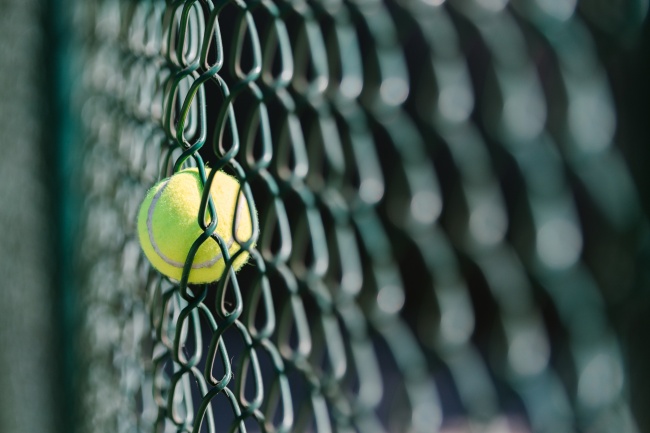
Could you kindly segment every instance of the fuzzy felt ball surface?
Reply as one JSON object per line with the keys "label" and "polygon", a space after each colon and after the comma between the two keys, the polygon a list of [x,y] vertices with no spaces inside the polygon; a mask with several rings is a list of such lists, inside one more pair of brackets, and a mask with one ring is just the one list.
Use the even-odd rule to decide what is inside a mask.
{"label": "fuzzy felt ball surface", "polygon": [[[189,168],[181,171],[161,181],[149,190],[138,213],[138,233],[141,246],[146,256],[154,267],[163,274],[175,280],[181,280],[184,265],[191,247],[204,232],[198,224],[199,209],[203,190],[197,168]],[[248,242],[253,236],[253,219],[257,220],[257,215],[250,208],[237,180],[220,170],[214,176],[210,192],[216,209],[217,225],[215,233],[201,244],[194,258],[188,278],[188,283],[205,283],[219,280],[223,274],[226,266],[222,249],[214,238],[216,234],[224,241],[230,257],[236,256],[232,264],[233,269],[237,270],[245,264],[249,255],[247,250],[235,255],[241,248],[241,244]],[[207,212],[206,225],[209,225],[209,212]],[[206,169],[208,176],[211,170]]]}

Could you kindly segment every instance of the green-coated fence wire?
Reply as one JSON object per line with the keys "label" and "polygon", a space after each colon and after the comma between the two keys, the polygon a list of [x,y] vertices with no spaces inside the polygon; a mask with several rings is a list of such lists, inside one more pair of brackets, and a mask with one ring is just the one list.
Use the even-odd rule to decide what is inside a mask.
{"label": "green-coated fence wire", "polygon": [[[644,18],[644,2],[626,2],[612,20],[602,19],[609,6],[571,1],[432,0],[296,1],[99,1],[77,2],[74,19],[80,50],[78,102],[86,134],[80,171],[85,193],[81,251],[83,323],[81,345],[87,370],[80,412],[80,431],[159,432],[432,432],[436,431],[637,432],[629,404],[629,380],[618,335],[610,323],[609,303],[633,296],[634,253],[611,256],[606,251],[636,251],[646,226],[637,192],[616,143],[617,111],[592,33],[637,27]],[[208,166],[230,172],[240,180],[245,198],[259,212],[258,240],[245,267],[214,284],[190,285],[163,277],[149,266],[137,243],[136,216],[143,195],[155,182],[187,166]]]}

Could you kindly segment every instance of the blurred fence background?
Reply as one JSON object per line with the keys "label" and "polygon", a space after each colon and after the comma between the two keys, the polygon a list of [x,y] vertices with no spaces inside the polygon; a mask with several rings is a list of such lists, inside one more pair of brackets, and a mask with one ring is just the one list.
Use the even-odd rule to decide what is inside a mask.
{"label": "blurred fence background", "polygon": [[[0,276],[0,431],[79,432],[225,432],[229,431],[364,432],[650,432],[649,350],[644,339],[650,328],[648,205],[650,52],[645,0],[408,0],[232,1],[4,0],[0,17]],[[218,283],[189,286],[161,277],[142,256],[135,231],[137,209],[148,187],[183,167],[198,165],[222,169],[238,177],[260,218],[259,237],[246,267]]]}

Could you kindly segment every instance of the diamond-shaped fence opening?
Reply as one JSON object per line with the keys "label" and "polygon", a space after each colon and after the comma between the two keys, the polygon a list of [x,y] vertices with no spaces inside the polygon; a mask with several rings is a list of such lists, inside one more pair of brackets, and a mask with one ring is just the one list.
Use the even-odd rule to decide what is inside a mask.
{"label": "diamond-shaped fence opening", "polygon": [[[155,432],[458,432],[637,432],[637,423],[630,408],[630,378],[620,330],[614,326],[623,305],[638,297],[643,279],[640,253],[647,227],[640,197],[621,151],[625,131],[604,56],[608,44],[624,44],[622,30],[633,31],[644,18],[642,2],[447,0],[283,1],[98,1],[75,2],[73,31],[79,56],[75,92],[84,137],[77,169],[83,196],[78,258],[80,304],[82,308],[79,431]],[[138,245],[136,221],[141,200],[154,183],[186,167],[213,168],[238,177],[244,198],[260,219],[247,265],[212,284],[189,284],[162,276],[147,262]]]}

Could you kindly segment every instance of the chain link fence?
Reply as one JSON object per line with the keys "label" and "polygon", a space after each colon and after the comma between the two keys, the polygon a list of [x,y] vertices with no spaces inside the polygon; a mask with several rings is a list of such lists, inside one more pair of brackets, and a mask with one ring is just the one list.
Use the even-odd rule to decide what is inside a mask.
{"label": "chain link fence", "polygon": [[[644,2],[510,1],[502,0],[140,1],[94,0],[74,3],[72,26],[78,50],[75,98],[84,134],[76,170],[83,194],[77,252],[80,320],[77,422],[79,431],[112,432],[458,432],[639,432],[630,408],[630,382],[621,332],[614,324],[643,290],[641,249],[647,241],[647,223],[637,189],[621,153],[620,120],[603,56],[602,40],[615,45],[634,39],[645,14]],[[247,201],[259,212],[258,240],[244,269],[212,284],[188,285],[161,277],[146,261],[137,242],[136,215],[148,187],[186,166],[210,167],[237,176]]]}

